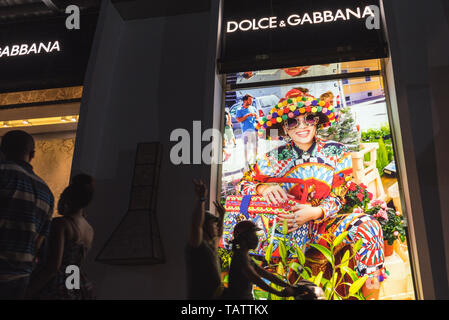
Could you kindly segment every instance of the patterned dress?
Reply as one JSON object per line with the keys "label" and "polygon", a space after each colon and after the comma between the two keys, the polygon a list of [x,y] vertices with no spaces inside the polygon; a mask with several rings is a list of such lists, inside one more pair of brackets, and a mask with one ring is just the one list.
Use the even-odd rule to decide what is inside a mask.
{"label": "patterned dress", "polygon": [[84,273],[80,271],[80,289],[68,289],[66,285],[66,280],[70,274],[65,274],[66,267],[70,265],[80,266],[86,254],[87,250],[84,244],[74,243],[65,245],[61,266],[58,271],[56,276],[43,288],[43,290],[36,295],[35,299],[44,300],[90,300],[94,299],[92,283],[87,278]]}
{"label": "patterned dress", "polygon": [[[57,273],[33,299],[42,300],[90,300],[94,299],[93,284],[88,279],[82,269],[83,264],[89,249],[83,242],[67,241],[64,244],[64,249],[61,264]],[[66,283],[67,279],[73,272],[67,274],[66,271],[67,266],[76,266],[80,269],[79,289],[68,289]],[[78,228],[74,222],[70,217],[62,217],[67,221],[77,230]]]}
{"label": "patterned dress", "polygon": [[[352,162],[349,150],[342,144],[336,142],[322,140],[317,138],[309,150],[303,151],[292,144],[288,144],[270,152],[256,162],[237,185],[236,190],[239,195],[255,195],[257,186],[262,183],[276,183],[302,203],[322,207],[324,214],[320,219],[306,223],[294,232],[288,235],[290,240],[294,240],[301,246],[308,248],[308,244],[322,242],[321,236],[325,234],[331,234],[335,237],[345,231],[349,232],[346,243],[354,243],[361,239],[363,240],[363,245],[356,255],[357,268],[359,275],[369,275],[384,268],[383,239],[381,225],[369,215],[356,213],[338,214],[343,205],[348,183],[352,180]],[[275,238],[282,235],[274,234]],[[260,253],[264,250],[259,247]]]}

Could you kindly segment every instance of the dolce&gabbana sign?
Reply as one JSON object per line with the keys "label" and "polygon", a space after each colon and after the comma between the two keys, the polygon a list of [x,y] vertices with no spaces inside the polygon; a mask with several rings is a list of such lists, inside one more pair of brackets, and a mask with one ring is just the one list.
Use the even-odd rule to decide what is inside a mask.
{"label": "dolce&gabbana sign", "polygon": [[30,44],[26,44],[6,45],[2,47],[0,45],[0,58],[12,57],[17,56],[25,56],[33,54],[41,54],[61,51],[59,41],[49,41],[47,42],[35,42]]}
{"label": "dolce&gabbana sign", "polygon": [[228,0],[224,0],[222,9],[221,40],[221,50],[218,61],[218,69],[220,73],[239,72],[320,64],[385,57],[388,52],[381,19],[380,0]]}
{"label": "dolce&gabbana sign", "polygon": [[85,72],[89,58],[92,43],[96,28],[98,12],[81,14],[81,28],[72,30],[66,28],[66,15],[45,19],[36,19],[7,23],[3,23],[0,29],[0,69],[2,75],[9,75],[0,78],[0,93],[7,92],[35,90],[61,87],[78,86],[83,84]]}
{"label": "dolce&gabbana sign", "polygon": [[376,17],[376,6],[367,6],[363,8],[358,7],[354,9],[344,8],[346,9],[339,9],[335,12],[330,10],[320,11],[315,11],[310,13],[306,12],[302,14],[292,14],[285,18],[281,19],[277,16],[265,17],[258,19],[246,19],[239,21],[227,21],[226,26],[226,33],[232,33],[238,31],[246,32],[247,31],[255,31],[259,30],[301,26],[305,24],[314,25],[312,24],[330,23],[338,21],[349,21],[352,19],[365,19],[369,17]]}

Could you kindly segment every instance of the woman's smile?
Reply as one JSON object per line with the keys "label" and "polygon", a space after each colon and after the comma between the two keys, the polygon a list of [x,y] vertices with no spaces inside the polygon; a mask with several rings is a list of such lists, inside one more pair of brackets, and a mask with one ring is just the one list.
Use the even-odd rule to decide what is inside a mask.
{"label": "woman's smile", "polygon": [[299,130],[295,133],[298,137],[302,138],[305,138],[309,136],[311,132],[311,130],[307,129],[301,129],[303,130]]}
{"label": "woman's smile", "polygon": [[299,126],[291,129],[286,128],[286,132],[293,142],[299,147],[304,150],[307,150],[312,144],[317,131],[316,125],[306,125],[304,122],[305,115],[302,115],[296,118],[300,121]]}

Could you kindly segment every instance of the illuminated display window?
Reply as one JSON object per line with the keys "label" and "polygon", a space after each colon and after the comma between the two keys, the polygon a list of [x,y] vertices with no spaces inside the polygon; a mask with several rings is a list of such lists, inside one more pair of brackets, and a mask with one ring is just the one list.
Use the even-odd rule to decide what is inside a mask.
{"label": "illuminated display window", "polygon": [[[267,270],[293,282],[302,279],[316,281],[323,288],[327,299],[370,299],[389,300],[416,299],[407,237],[408,231],[407,215],[401,205],[400,182],[388,109],[390,104],[386,98],[380,59],[308,67],[303,74],[288,74],[293,68],[227,74],[223,121],[224,129],[223,161],[220,173],[220,197],[227,210],[224,235],[221,241],[221,257],[232,255],[233,228],[239,220],[251,220],[260,228],[258,245],[250,254]],[[275,219],[279,213],[296,214],[287,230],[283,227],[283,219]],[[254,286],[252,294],[255,299],[272,299],[275,297]],[[346,230],[345,238],[335,247],[328,246]],[[355,294],[351,285],[359,280],[365,283]],[[333,266],[317,248],[331,253]],[[321,217],[311,217],[317,208],[322,211]],[[341,259],[346,259],[345,265],[350,269],[341,270]],[[302,214],[309,217],[298,226]],[[229,272],[229,265],[224,265],[224,273]],[[333,274],[338,280],[332,284]],[[358,240],[364,244],[357,247]]]}

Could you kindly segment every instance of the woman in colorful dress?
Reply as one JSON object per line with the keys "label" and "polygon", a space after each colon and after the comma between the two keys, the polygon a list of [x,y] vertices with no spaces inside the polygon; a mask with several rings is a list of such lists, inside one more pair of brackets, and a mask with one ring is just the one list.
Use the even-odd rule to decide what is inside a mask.
{"label": "woman in colorful dress", "polygon": [[317,129],[321,126],[330,126],[338,120],[336,109],[328,102],[313,97],[298,90],[292,90],[257,125],[259,136],[273,136],[273,129],[278,131],[279,135],[284,138],[286,144],[268,153],[253,165],[236,187],[238,195],[259,195],[274,206],[281,206],[290,199],[297,199],[300,204],[292,208],[289,214],[279,215],[280,223],[287,219],[289,237],[302,246],[312,243],[318,243],[324,234],[332,234],[336,237],[343,232],[349,231],[346,243],[355,243],[361,238],[364,243],[355,256],[356,266],[359,276],[368,275],[368,280],[361,292],[366,296],[369,292],[372,298],[377,298],[379,283],[385,279],[382,229],[378,222],[371,216],[359,213],[339,214],[352,176],[352,164],[350,152],[343,144],[317,138]]}

